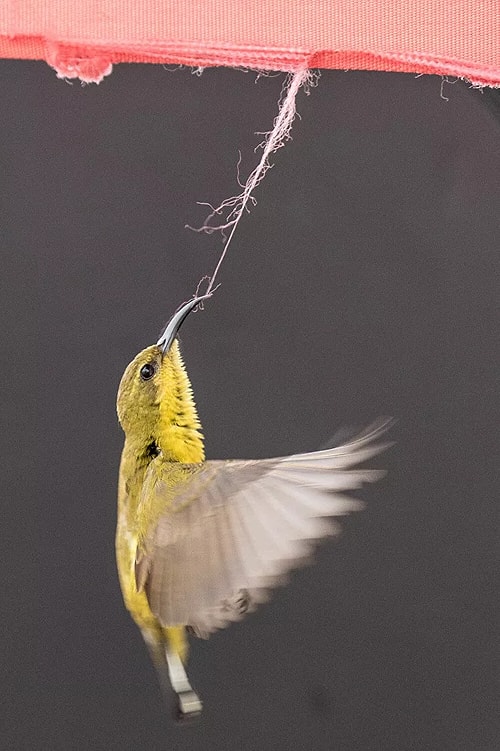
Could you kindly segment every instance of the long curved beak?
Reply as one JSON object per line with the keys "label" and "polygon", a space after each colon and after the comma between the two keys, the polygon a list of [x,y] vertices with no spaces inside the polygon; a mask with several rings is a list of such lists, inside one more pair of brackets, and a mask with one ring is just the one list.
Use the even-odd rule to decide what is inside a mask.
{"label": "long curved beak", "polygon": [[211,297],[211,293],[199,297],[196,296],[181,306],[167,324],[156,345],[161,349],[164,355],[169,350],[182,324],[192,310],[201,302]]}

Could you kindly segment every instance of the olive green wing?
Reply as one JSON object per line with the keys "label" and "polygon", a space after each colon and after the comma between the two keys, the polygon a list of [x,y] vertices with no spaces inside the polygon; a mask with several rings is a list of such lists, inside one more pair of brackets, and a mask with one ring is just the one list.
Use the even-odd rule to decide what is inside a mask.
{"label": "olive green wing", "polygon": [[268,591],[283,582],[287,572],[310,557],[315,541],[339,531],[338,524],[331,518],[359,509],[363,504],[342,493],[378,479],[383,471],[352,468],[383,450],[388,445],[378,441],[389,423],[385,422],[376,425],[345,445],[320,451],[267,460],[245,461],[208,461],[200,465],[177,465],[157,459],[152,462],[146,476],[141,502],[153,510],[154,520],[146,531],[137,554],[136,577],[138,589],[146,592],[151,609],[163,625],[190,625],[198,635],[205,635],[234,621],[266,599]]}

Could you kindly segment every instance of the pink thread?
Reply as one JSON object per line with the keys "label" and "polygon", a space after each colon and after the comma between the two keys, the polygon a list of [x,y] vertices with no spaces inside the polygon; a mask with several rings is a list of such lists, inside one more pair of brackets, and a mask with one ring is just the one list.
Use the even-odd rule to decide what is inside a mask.
{"label": "pink thread", "polygon": [[[261,145],[263,152],[257,167],[253,170],[244,184],[242,193],[224,200],[217,208],[213,208],[203,225],[195,231],[211,234],[219,230],[224,234],[226,230],[230,230],[222,252],[210,280],[205,294],[210,294],[214,288],[214,283],[236,229],[249,202],[256,203],[252,193],[262,180],[270,167],[269,156],[283,146],[290,137],[290,132],[296,113],[296,97],[300,87],[305,86],[308,94],[308,88],[316,82],[315,76],[307,69],[302,69],[288,76],[282,90],[278,114],[274,122],[272,131],[263,134],[265,138]],[[216,224],[209,224],[217,216],[223,216],[222,223]],[[238,183],[239,181],[239,161],[238,163]]]}

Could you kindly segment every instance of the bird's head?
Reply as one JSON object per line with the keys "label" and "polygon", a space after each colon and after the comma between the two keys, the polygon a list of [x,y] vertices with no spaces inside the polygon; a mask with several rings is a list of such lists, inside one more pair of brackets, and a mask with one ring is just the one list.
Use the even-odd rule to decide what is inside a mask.
{"label": "bird's head", "polygon": [[189,381],[179,349],[176,337],[180,327],[188,315],[205,296],[191,300],[182,306],[170,320],[157,343],[141,351],[127,367],[120,382],[117,399],[118,419],[128,438],[135,442],[147,444],[153,442],[163,445],[163,449],[169,454],[168,441],[178,435],[190,443],[190,439],[202,441],[201,435],[197,432],[200,427]]}
{"label": "bird's head", "polygon": [[[168,370],[167,364],[173,353],[169,352],[165,356],[156,344],[141,351],[127,367],[122,377],[119,387],[117,401],[117,409],[119,422],[127,434],[146,431],[151,432],[157,422],[161,395],[161,386]],[[178,350],[177,342],[174,347]]]}

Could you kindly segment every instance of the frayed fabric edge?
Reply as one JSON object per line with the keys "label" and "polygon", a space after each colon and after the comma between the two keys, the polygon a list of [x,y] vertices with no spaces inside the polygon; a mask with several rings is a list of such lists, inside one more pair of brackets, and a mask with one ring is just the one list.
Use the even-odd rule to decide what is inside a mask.
{"label": "frayed fabric edge", "polygon": [[77,78],[86,83],[99,83],[112,72],[113,64],[124,62],[139,63],[178,64],[197,68],[212,67],[242,67],[252,69],[291,72],[306,68],[318,68],[348,70],[371,70],[454,76],[466,80],[476,87],[500,87],[500,68],[476,62],[444,57],[423,52],[407,53],[352,50],[314,51],[302,49],[286,49],[251,46],[240,46],[153,42],[146,44],[128,43],[114,44],[110,42],[99,45],[85,43],[75,44],[61,43],[41,37],[12,37],[0,36],[0,57],[27,59],[43,59],[56,70],[58,77],[65,79]]}

